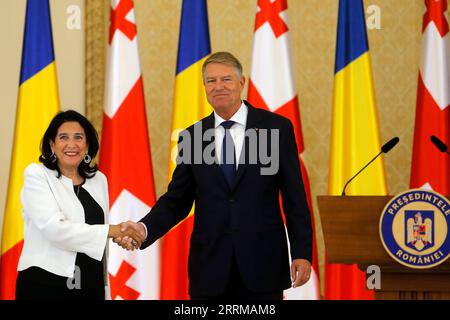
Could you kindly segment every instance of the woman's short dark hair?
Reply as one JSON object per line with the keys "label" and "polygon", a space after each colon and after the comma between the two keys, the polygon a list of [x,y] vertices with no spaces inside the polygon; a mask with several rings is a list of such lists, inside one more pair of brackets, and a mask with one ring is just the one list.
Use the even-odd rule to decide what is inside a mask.
{"label": "woman's short dark hair", "polygon": [[[57,164],[57,161],[52,161],[52,150],[49,142],[54,142],[59,128],[63,124],[67,122],[78,122],[85,131],[86,141],[88,145],[88,153],[93,160],[98,153],[99,147],[98,133],[89,120],[79,113],[73,110],[60,111],[51,121],[42,139],[40,147],[41,153],[39,160],[46,167],[50,169],[58,171],[58,177],[61,177],[61,171]],[[84,178],[92,178],[98,169],[97,164],[91,165],[91,162],[87,163],[82,161],[78,167],[79,174]]]}

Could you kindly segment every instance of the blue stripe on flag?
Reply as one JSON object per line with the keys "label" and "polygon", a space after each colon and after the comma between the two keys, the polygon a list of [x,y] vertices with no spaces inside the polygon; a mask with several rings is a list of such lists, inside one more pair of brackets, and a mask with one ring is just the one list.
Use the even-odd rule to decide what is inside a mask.
{"label": "blue stripe on flag", "polygon": [[339,5],[339,10],[338,23],[335,65],[335,73],[340,71],[357,58],[369,50],[366,29],[363,1],[361,0],[340,0]]}
{"label": "blue stripe on flag", "polygon": [[178,49],[178,55],[176,73],[177,75],[190,66],[210,54],[211,50],[209,36],[207,5],[205,0],[183,0],[181,18]]}
{"label": "blue stripe on flag", "polygon": [[22,53],[22,61],[20,81],[20,85],[54,61],[54,52],[52,38],[51,16],[50,13],[49,0],[28,0],[27,5],[23,46]]}

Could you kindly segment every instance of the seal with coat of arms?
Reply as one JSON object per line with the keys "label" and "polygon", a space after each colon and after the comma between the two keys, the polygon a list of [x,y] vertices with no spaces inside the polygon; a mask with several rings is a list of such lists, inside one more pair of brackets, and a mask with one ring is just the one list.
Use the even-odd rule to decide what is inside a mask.
{"label": "seal with coat of arms", "polygon": [[431,268],[443,263],[446,259],[450,257],[450,235],[449,231],[450,221],[450,203],[445,197],[434,191],[419,189],[412,189],[398,195],[393,198],[384,208],[380,218],[379,227],[380,238],[385,249],[392,258],[403,265],[408,267],[422,269]]}

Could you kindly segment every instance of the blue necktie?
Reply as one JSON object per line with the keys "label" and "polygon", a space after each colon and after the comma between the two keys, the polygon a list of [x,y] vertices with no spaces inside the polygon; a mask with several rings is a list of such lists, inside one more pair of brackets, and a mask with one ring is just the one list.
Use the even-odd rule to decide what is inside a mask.
{"label": "blue necktie", "polygon": [[220,124],[225,130],[225,134],[223,139],[222,148],[221,159],[222,157],[221,166],[222,170],[227,181],[230,187],[232,187],[236,176],[235,153],[235,148],[233,140],[230,133],[230,129],[236,122],[228,120],[223,122]]}

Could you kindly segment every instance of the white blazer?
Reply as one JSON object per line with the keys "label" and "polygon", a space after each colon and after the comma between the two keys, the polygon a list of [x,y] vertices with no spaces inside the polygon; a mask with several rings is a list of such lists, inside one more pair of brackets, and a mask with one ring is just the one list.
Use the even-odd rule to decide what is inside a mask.
{"label": "white blazer", "polygon": [[[58,179],[56,170],[50,170],[43,165],[32,163],[24,170],[24,183],[21,195],[21,200],[23,208],[24,228],[24,243],[18,266],[19,272],[32,266],[36,266],[63,277],[74,277],[76,252],[84,253],[95,260],[101,261],[105,250],[107,258],[108,248],[108,232],[109,228],[107,216],[109,209],[108,186],[106,176],[98,170],[94,177],[86,180],[83,186],[101,207],[105,215],[105,225],[89,225],[85,223],[85,214],[82,205],[74,192],[72,180],[62,175]],[[108,300],[110,294],[107,267],[107,259],[104,259],[104,269],[105,295]]]}

